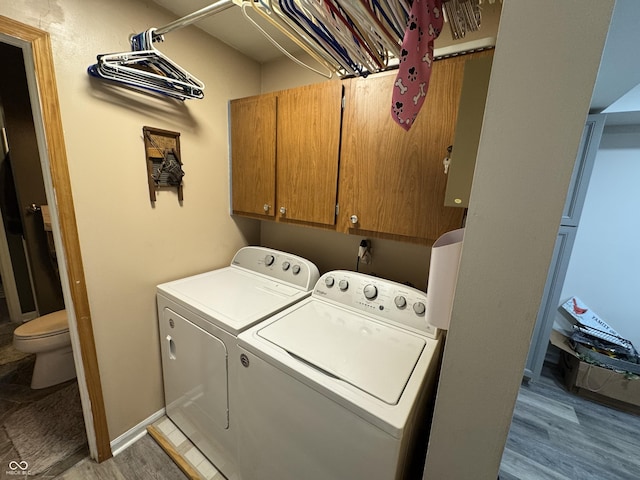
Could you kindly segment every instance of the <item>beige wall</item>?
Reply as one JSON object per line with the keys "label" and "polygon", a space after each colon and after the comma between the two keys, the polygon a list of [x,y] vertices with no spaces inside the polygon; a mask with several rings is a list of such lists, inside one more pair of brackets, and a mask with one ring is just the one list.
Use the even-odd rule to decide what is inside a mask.
{"label": "beige wall", "polygon": [[[455,301],[444,356],[426,466],[426,479],[492,480],[496,478],[554,245],[571,171],[574,164],[607,32],[614,0],[581,1],[578,9],[574,0],[504,1],[473,186]],[[540,17],[540,12],[549,12],[541,23],[530,20]]]}
{"label": "beige wall", "polygon": [[[293,253],[309,259],[317,265],[321,274],[331,270],[343,269],[355,271],[358,249],[361,240],[368,237],[338,233],[332,231],[264,221],[261,225],[261,245]],[[372,247],[372,261],[369,265],[360,263],[359,271],[372,274],[402,283],[409,283],[423,291],[426,287],[430,257],[430,248],[420,245],[380,239],[370,238]]]}
{"label": "beige wall", "polygon": [[[284,56],[272,61],[262,64],[261,75],[261,93],[264,93],[327,81],[332,80],[340,80],[333,75],[330,79],[299,65],[288,58]],[[302,52],[295,55],[297,59],[318,70],[322,69],[310,56]]]}
{"label": "beige wall", "polygon": [[[193,27],[169,33],[158,49],[206,84],[205,99],[182,102],[140,94],[90,78],[85,71],[98,54],[129,51],[128,36],[153,26],[160,27],[176,18],[151,3],[125,0],[60,0],[45,5],[35,0],[20,2],[0,2],[0,14],[50,32],[52,44],[70,172],[110,436],[112,440],[164,406],[155,305],[155,284],[225,265],[240,246],[258,242],[258,224],[229,217],[227,101],[231,98],[255,94],[260,92],[260,66]],[[146,125],[180,132],[184,171],[184,204],[180,206],[175,191],[160,191],[155,206],[150,205],[141,128]]]}

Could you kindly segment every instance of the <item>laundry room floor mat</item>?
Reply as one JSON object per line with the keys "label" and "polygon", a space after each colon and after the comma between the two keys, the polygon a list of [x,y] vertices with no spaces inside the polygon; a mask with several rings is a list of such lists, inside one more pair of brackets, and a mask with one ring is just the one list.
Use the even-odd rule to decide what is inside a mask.
{"label": "laundry room floor mat", "polygon": [[37,475],[48,470],[61,461],[84,447],[87,443],[77,382],[73,383],[9,415],[5,420],[3,425],[7,435],[20,457],[19,461],[28,463],[29,476]]}

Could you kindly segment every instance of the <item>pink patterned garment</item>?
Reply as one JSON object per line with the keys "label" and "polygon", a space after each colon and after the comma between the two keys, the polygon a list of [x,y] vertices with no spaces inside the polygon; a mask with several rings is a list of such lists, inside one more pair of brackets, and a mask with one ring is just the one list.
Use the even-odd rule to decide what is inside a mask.
{"label": "pink patterned garment", "polygon": [[391,114],[395,121],[406,130],[410,129],[425,99],[429,83],[432,68],[434,41],[440,34],[443,24],[441,0],[414,0],[403,39],[399,69],[393,89]]}

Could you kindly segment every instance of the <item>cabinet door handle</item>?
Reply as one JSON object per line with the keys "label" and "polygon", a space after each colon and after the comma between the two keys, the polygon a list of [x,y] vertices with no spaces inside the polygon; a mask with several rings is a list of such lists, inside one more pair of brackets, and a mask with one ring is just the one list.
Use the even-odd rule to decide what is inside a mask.
{"label": "cabinet door handle", "polygon": [[357,215],[351,215],[350,220],[353,225],[357,224],[359,220]]}
{"label": "cabinet door handle", "polygon": [[271,205],[265,204],[263,206],[263,210],[266,212],[268,212],[271,207],[269,206]]}
{"label": "cabinet door handle", "polygon": [[285,215],[286,213],[286,208],[284,207],[280,207],[279,211],[281,215]]}

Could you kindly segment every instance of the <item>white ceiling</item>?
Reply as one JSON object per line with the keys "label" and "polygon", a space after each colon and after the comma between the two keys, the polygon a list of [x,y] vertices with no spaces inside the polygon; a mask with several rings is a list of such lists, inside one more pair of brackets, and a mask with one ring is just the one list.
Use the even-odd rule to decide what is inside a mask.
{"label": "white ceiling", "polygon": [[592,98],[591,109],[592,113],[599,113],[611,106],[612,113],[608,113],[607,124],[624,124],[633,123],[640,124],[640,104],[636,88],[640,83],[640,58],[638,47],[640,43],[640,3],[636,0],[617,0],[598,75]]}
{"label": "white ceiling", "polygon": [[[600,113],[615,102],[617,111],[608,115],[608,124],[640,123],[640,104],[636,102],[630,103],[634,94],[633,89],[640,84],[640,56],[637,52],[640,44],[640,2],[636,0],[616,0],[613,17],[592,99],[591,113]],[[282,53],[245,18],[240,7],[235,6],[199,21],[194,25],[215,37],[251,58],[262,63],[281,57]],[[210,0],[153,0],[158,4],[181,17],[214,3]],[[262,19],[248,9],[253,19],[289,51],[298,51],[297,46]],[[621,99],[630,92],[628,99]],[[640,98],[636,90],[635,95]]]}

